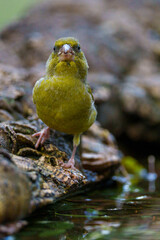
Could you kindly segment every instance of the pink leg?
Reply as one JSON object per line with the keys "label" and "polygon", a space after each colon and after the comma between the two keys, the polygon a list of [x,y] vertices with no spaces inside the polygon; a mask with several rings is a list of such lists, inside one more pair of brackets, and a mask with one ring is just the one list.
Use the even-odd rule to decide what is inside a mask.
{"label": "pink leg", "polygon": [[40,146],[39,145],[44,143],[47,138],[48,140],[50,133],[50,128],[48,127],[44,129],[39,132],[36,133],[31,136],[33,137],[37,137],[38,136],[39,137],[36,143],[35,147],[36,149]]}
{"label": "pink leg", "polygon": [[63,163],[62,166],[62,167],[67,168],[69,168],[76,169],[74,165],[75,165],[75,160],[74,159],[76,151],[77,146],[76,145],[73,147],[73,151],[71,157],[67,163]]}

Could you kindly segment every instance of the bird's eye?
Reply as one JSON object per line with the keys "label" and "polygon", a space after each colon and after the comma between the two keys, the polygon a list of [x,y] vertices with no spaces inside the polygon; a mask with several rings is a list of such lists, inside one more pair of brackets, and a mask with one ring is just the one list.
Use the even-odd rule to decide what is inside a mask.
{"label": "bird's eye", "polygon": [[78,52],[79,51],[81,50],[81,49],[79,45],[77,47]]}
{"label": "bird's eye", "polygon": [[54,53],[55,52],[57,48],[56,47],[55,45],[53,48]]}
{"label": "bird's eye", "polygon": [[81,52],[79,51],[81,50],[80,45],[76,45],[72,48],[77,52]]}

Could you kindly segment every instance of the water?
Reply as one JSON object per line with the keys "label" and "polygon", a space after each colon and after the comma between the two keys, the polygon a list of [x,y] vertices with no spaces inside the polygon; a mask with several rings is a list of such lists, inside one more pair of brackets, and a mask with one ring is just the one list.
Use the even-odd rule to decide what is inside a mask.
{"label": "water", "polygon": [[[159,178],[156,182],[145,180],[144,179],[135,185],[127,183],[123,184],[117,183],[111,186],[106,185],[102,187],[99,186],[97,190],[82,194],[65,200],[53,205],[43,208],[32,214],[28,219],[29,224],[18,233],[4,240],[43,240],[41,239],[50,240],[56,239],[59,240],[71,240],[84,239],[88,240],[115,239],[138,239],[153,240],[160,239],[160,205]],[[155,190],[157,192],[149,192]]]}

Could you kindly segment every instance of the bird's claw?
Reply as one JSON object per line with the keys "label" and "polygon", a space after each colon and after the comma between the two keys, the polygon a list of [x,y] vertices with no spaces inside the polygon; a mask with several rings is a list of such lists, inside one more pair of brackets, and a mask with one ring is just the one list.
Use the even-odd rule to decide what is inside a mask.
{"label": "bird's claw", "polygon": [[75,165],[75,160],[74,159],[70,159],[67,163],[62,163],[61,166],[65,168],[70,168],[76,170]]}
{"label": "bird's claw", "polygon": [[48,127],[44,129],[39,132],[36,133],[31,136],[34,137],[39,137],[36,143],[35,147],[36,149],[40,146],[39,145],[44,143],[46,139],[47,140],[49,137],[50,131],[49,127]]}
{"label": "bird's claw", "polygon": [[32,134],[32,137],[36,137],[40,136],[41,132],[37,132],[37,133]]}

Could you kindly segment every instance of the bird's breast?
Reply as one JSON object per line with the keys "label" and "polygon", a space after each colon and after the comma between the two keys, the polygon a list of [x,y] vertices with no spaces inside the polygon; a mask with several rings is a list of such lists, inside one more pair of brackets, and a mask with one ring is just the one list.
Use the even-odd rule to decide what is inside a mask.
{"label": "bird's breast", "polygon": [[70,133],[81,132],[87,129],[90,124],[89,122],[90,116],[93,110],[93,103],[91,97],[86,88],[85,84],[78,79],[62,78],[56,78],[52,79],[48,79],[41,83],[42,86],[37,91],[38,98],[36,101],[37,112],[39,117],[50,127],[63,132]]}

